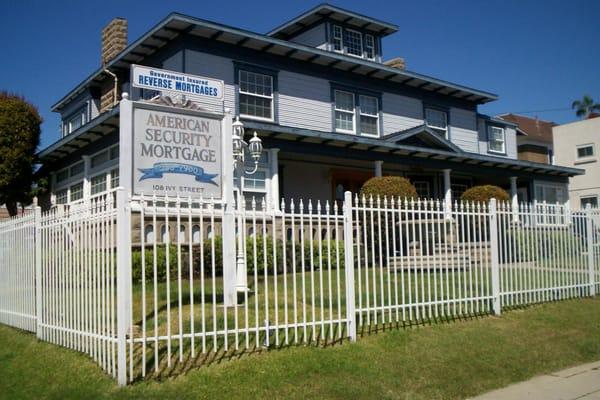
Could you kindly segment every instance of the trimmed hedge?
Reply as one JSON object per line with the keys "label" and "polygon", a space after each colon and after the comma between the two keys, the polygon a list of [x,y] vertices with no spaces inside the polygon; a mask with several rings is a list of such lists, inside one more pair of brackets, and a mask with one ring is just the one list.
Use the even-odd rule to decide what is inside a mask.
{"label": "trimmed hedge", "polygon": [[479,186],[475,186],[465,191],[461,196],[461,200],[465,201],[482,202],[487,203],[490,199],[494,198],[500,201],[508,201],[510,198],[509,194],[503,189],[497,186],[491,185],[481,185]]}
{"label": "trimmed hedge", "polygon": [[411,199],[419,197],[415,188],[408,179],[397,176],[386,176],[384,177],[375,177],[370,179],[364,183],[360,191],[360,195],[368,197],[372,196],[377,198],[377,196],[391,198],[406,198]]}
{"label": "trimmed hedge", "polygon": [[[164,282],[166,278],[166,266],[167,262],[166,251],[166,245],[162,244],[157,246],[156,256],[157,264],[157,278],[158,282]],[[142,263],[141,250],[137,249],[132,251],[132,278],[133,282],[140,283],[142,280]],[[153,280],[154,274],[154,256],[152,246],[147,246],[144,252],[145,260],[145,277],[146,281]],[[177,271],[177,247],[174,245],[169,245],[169,267],[171,280],[176,277]],[[182,246],[182,263],[188,259],[183,256],[185,246]],[[187,270],[187,262],[185,266]]]}

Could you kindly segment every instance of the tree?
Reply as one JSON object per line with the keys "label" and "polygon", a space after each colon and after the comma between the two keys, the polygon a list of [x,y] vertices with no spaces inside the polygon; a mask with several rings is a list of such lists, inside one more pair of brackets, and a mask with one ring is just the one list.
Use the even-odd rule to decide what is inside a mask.
{"label": "tree", "polygon": [[600,112],[600,103],[594,103],[593,99],[588,95],[584,95],[582,100],[575,100],[572,104],[572,108],[576,110],[576,115],[579,117],[586,118],[593,112]]}
{"label": "tree", "polygon": [[35,161],[35,153],[40,141],[40,127],[42,120],[36,108],[21,97],[7,92],[0,92],[0,204],[5,204],[10,215],[15,216],[18,210],[17,203],[27,203],[31,197],[32,184]]}

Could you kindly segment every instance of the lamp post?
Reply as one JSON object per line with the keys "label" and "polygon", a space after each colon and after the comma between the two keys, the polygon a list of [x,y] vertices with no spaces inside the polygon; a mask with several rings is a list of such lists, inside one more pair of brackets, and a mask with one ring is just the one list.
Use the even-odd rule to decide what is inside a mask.
{"label": "lamp post", "polygon": [[[236,285],[236,292],[244,292],[248,290],[247,281],[247,271],[243,244],[244,228],[245,224],[242,215],[242,200],[244,202],[242,186],[242,180],[244,175],[251,175],[257,172],[259,160],[263,150],[262,142],[255,131],[252,137],[247,144],[243,139],[245,130],[243,124],[237,116],[235,121],[232,125],[232,132],[234,171],[237,178],[237,186],[235,190],[237,193],[236,205],[237,203],[238,220],[237,225],[238,229],[237,236]],[[254,168],[249,171],[245,169],[245,156],[247,150],[254,163]]]}

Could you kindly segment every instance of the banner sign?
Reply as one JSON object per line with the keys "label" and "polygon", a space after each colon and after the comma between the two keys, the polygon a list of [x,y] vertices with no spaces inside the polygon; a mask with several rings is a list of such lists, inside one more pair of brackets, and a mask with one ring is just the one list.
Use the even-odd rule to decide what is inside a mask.
{"label": "banner sign", "polygon": [[196,116],[188,112],[164,111],[134,107],[133,150],[133,193],[149,195],[153,194],[174,196],[179,195],[183,200],[189,196],[196,198],[200,197],[222,199],[222,145],[221,120],[217,117]]}
{"label": "banner sign", "polygon": [[137,65],[131,65],[131,82],[133,87],[162,91],[168,91],[190,96],[223,99],[223,89],[224,85],[223,81],[209,78],[160,69]]}

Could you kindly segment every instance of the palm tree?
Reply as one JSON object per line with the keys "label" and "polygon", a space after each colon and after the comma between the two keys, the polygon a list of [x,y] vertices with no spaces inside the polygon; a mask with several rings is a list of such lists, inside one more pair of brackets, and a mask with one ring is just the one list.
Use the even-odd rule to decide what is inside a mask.
{"label": "palm tree", "polygon": [[586,118],[593,112],[600,112],[600,103],[594,103],[593,99],[588,95],[584,95],[582,100],[577,100],[572,103],[572,108],[576,110],[576,116]]}

